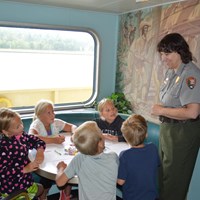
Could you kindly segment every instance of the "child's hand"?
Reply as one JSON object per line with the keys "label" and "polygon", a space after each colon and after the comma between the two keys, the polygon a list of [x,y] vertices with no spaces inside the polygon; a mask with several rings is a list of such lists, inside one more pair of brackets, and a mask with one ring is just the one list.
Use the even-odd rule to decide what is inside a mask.
{"label": "child's hand", "polygon": [[58,163],[57,166],[58,171],[57,172],[56,179],[62,175],[64,171],[64,170],[67,166],[67,164],[62,161]]}
{"label": "child's hand", "polygon": [[54,137],[54,143],[56,144],[60,144],[64,142],[65,140],[65,136],[61,135]]}
{"label": "child's hand", "polygon": [[64,170],[67,166],[68,165],[64,162],[62,161],[57,164],[57,168],[58,170],[63,169]]}
{"label": "child's hand", "polygon": [[29,173],[35,171],[39,168],[39,164],[34,160],[34,161],[29,163],[29,164],[24,167],[23,172],[24,173]]}
{"label": "child's hand", "polygon": [[118,136],[110,135],[112,134],[107,134],[103,133],[104,138],[108,140],[114,141],[118,141]]}

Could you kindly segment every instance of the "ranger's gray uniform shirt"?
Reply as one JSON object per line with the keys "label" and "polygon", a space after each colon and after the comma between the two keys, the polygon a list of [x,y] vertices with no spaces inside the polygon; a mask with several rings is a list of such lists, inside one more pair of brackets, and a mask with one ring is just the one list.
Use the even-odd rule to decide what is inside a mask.
{"label": "ranger's gray uniform shirt", "polygon": [[188,104],[193,103],[200,103],[200,90],[199,92],[200,84],[200,70],[194,63],[190,62],[187,64],[183,64],[183,62],[175,73],[173,69],[168,69],[168,70],[165,76],[164,82],[161,87],[160,92],[160,99],[164,106],[167,107],[171,107],[173,108],[178,107],[182,107]]}
{"label": "ranger's gray uniform shirt", "polygon": [[66,174],[68,178],[71,178],[78,174],[79,182],[79,199],[82,200],[116,200],[116,185],[118,170],[118,157],[116,153],[102,153],[98,155],[92,156],[86,155],[79,153],[72,159],[72,160],[65,170],[65,174]]}

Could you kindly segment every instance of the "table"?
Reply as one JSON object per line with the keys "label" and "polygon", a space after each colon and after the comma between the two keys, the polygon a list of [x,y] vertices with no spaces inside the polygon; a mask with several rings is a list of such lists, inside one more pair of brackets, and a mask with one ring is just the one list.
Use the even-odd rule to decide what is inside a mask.
{"label": "table", "polygon": [[[70,155],[66,152],[65,148],[66,149],[73,145],[70,139],[71,135],[67,134],[65,134],[65,142],[61,144],[46,144],[46,148],[44,154],[44,160],[42,164],[40,164],[39,169],[34,172],[41,176],[52,180],[56,180],[55,179],[57,172],[57,164],[61,161],[63,161],[68,164],[70,163],[74,156],[75,155]],[[127,143],[123,142],[105,141],[105,148],[104,152],[106,153],[115,151],[118,155],[121,151],[129,148],[129,146]],[[68,183],[73,184],[78,184],[78,177],[76,176],[71,179],[70,179]],[[36,150],[32,150],[29,155],[30,160],[33,160],[36,154]]]}

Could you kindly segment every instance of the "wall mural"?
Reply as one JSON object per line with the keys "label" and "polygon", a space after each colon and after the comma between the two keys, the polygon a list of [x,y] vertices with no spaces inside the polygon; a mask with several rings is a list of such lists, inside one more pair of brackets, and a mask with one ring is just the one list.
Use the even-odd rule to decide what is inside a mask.
{"label": "wall mural", "polygon": [[160,40],[163,37],[168,33],[177,32],[183,35],[189,44],[195,61],[199,67],[200,65],[200,0],[190,0],[171,4],[142,10],[122,15],[120,19],[118,55],[118,60],[116,86],[116,91],[123,92],[132,105],[133,112],[145,116],[147,120],[158,123],[158,119],[150,114],[151,106],[155,103],[159,103],[159,90],[166,68],[162,63],[156,49],[157,44]]}

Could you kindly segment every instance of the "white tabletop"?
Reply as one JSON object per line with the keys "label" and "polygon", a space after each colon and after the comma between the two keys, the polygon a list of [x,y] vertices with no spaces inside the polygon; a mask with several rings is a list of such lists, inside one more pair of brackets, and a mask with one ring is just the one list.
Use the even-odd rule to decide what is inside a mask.
{"label": "white tabletop", "polygon": [[[54,180],[57,173],[57,164],[61,161],[63,161],[68,164],[70,163],[74,156],[75,155],[69,155],[66,150],[70,147],[73,147],[73,144],[70,139],[71,135],[66,135],[65,140],[65,142],[61,144],[47,144],[46,147],[44,154],[45,157],[43,162],[40,166],[36,173],[39,175],[49,179]],[[115,152],[119,155],[121,151],[129,148],[128,144],[124,142],[105,141],[105,145],[106,147],[104,152]],[[76,184],[78,183],[78,179],[79,178],[75,177],[68,182],[72,184]],[[31,160],[35,157],[35,155],[36,151],[31,151],[30,155],[29,156]]]}

